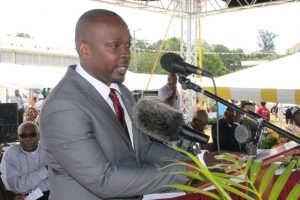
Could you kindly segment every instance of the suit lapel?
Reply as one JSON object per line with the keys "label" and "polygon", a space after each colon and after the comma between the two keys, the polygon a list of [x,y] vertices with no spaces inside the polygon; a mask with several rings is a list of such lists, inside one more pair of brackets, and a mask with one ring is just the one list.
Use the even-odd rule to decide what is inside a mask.
{"label": "suit lapel", "polygon": [[121,85],[118,85],[121,87],[119,87],[121,91],[122,95],[121,94],[122,99],[127,111],[132,123],[132,127],[133,141],[135,149],[136,154],[138,155],[138,135],[137,135],[138,133],[133,123],[132,113],[133,107],[133,102],[132,104],[128,98],[128,94],[129,95],[123,88],[125,86]]}
{"label": "suit lapel", "polygon": [[103,113],[106,115],[109,122],[113,124],[116,128],[118,130],[118,134],[120,134],[124,139],[128,146],[129,146],[131,150],[132,148],[131,142],[125,134],[122,126],[118,121],[115,114],[104,98],[100,95],[96,88],[85,79],[75,72],[75,67],[70,66],[74,69],[68,74],[75,80],[75,83],[78,83],[78,88],[80,92],[86,99],[88,101],[95,106],[95,108],[103,109],[104,111]]}

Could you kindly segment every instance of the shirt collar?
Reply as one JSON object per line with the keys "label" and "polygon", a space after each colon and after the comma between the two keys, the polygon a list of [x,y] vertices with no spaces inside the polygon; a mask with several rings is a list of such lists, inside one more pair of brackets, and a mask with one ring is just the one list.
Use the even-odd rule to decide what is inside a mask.
{"label": "shirt collar", "polygon": [[108,87],[107,85],[100,81],[95,78],[86,72],[84,68],[82,67],[80,63],[78,63],[75,70],[79,74],[84,78],[91,84],[92,84],[104,99],[106,99],[109,97],[110,89],[111,88],[115,89],[120,95],[121,93],[120,89],[118,85],[119,84],[113,83]]}

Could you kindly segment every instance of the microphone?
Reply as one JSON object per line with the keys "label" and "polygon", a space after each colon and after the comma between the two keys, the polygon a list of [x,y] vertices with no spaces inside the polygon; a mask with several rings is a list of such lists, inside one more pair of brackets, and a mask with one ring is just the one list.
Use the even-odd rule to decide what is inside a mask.
{"label": "microphone", "polygon": [[179,55],[172,53],[166,53],[161,57],[160,62],[161,66],[167,71],[171,73],[177,73],[184,76],[187,76],[191,74],[195,74],[204,76],[208,77],[212,77],[212,76],[208,71],[200,69],[200,68],[187,63],[183,62],[183,60]]}
{"label": "microphone", "polygon": [[256,122],[250,118],[246,116],[245,116],[240,125],[236,127],[235,132],[234,131],[235,138],[238,142],[242,144],[252,142],[256,140],[256,133],[258,130],[258,126],[257,122]]}
{"label": "microphone", "polygon": [[136,126],[140,131],[149,136],[157,140],[166,143],[180,142],[184,138],[191,141],[195,141],[204,144],[208,144],[209,137],[203,133],[195,130],[186,126],[183,118],[183,114],[177,110],[169,106],[157,101],[149,99],[141,99],[136,104],[133,109],[133,121]]}

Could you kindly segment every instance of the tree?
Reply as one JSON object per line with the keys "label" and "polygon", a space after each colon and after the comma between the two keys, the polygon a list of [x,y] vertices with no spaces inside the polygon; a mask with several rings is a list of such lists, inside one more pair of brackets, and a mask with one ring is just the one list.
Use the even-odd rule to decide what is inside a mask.
{"label": "tree", "polygon": [[203,61],[203,65],[205,70],[209,71],[212,75],[217,77],[218,76],[224,75],[228,73],[229,71],[224,65],[218,54],[204,54]]}
{"label": "tree", "polygon": [[[166,74],[167,72],[161,67],[160,62],[155,63],[157,59],[157,53],[161,47],[163,40],[160,40],[150,45],[147,41],[143,40],[137,40],[136,46],[138,51],[137,53],[137,57],[136,58],[132,58],[132,61],[135,61],[130,63],[129,70],[134,71],[135,71],[134,63],[136,62],[137,64],[137,72],[142,73],[151,73],[153,68],[154,64],[157,64],[156,68],[154,72],[156,74]],[[179,52],[180,50],[180,39],[178,38],[172,37],[174,38],[169,38],[164,41],[164,47],[162,48],[163,52]],[[160,59],[159,57],[158,62]]]}
{"label": "tree", "polygon": [[229,71],[224,65],[224,63],[220,57],[218,53],[214,52],[214,50],[212,46],[210,45],[205,41],[203,41],[203,47],[202,45],[203,51],[203,68],[208,71],[214,76],[220,76],[228,73]]}
{"label": "tree", "polygon": [[258,40],[257,43],[260,48],[260,52],[270,54],[275,53],[275,47],[274,40],[278,35],[275,34],[275,33],[267,31],[267,30],[260,29],[258,30],[259,34],[257,37]]}
{"label": "tree", "polygon": [[229,72],[233,72],[239,70],[241,67],[241,57],[240,53],[243,52],[240,48],[240,50],[231,50],[227,47],[223,45],[212,45],[212,52],[217,53],[223,62],[225,67],[227,68]]}

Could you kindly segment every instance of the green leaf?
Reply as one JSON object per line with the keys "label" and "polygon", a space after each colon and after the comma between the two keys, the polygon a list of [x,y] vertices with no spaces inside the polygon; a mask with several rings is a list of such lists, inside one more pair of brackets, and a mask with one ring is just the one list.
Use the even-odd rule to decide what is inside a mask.
{"label": "green leaf", "polygon": [[287,197],[287,199],[285,200],[294,200],[299,199],[300,195],[300,191],[299,193],[300,188],[300,184],[298,183],[295,185],[294,186]]}
{"label": "green leaf", "polygon": [[241,191],[240,191],[237,189],[233,187],[227,185],[223,185],[224,188],[229,191],[234,193],[235,194],[244,198],[248,200],[253,200],[255,199],[246,194]]}
{"label": "green leaf", "polygon": [[191,158],[194,163],[199,167],[199,171],[201,171],[204,176],[209,180],[211,181],[218,191],[222,197],[223,199],[227,199],[229,200],[231,199],[229,195],[226,192],[215,179],[215,178],[210,172],[207,167],[202,164],[197,157],[190,153],[178,147],[174,146],[173,147],[173,148],[182,153],[186,155],[190,158]]}
{"label": "green leaf", "polygon": [[253,163],[251,167],[250,176],[250,180],[253,184],[254,183],[260,172],[262,166],[262,162],[260,161],[257,161],[253,162]]}
{"label": "green leaf", "polygon": [[201,181],[207,181],[206,177],[201,174],[202,173],[194,172],[180,172],[176,173],[176,174],[185,176],[191,178]]}
{"label": "green leaf", "polygon": [[244,178],[239,177],[236,175],[224,174],[226,173],[213,172],[212,174],[216,177],[221,177],[229,179],[232,178],[244,181]]}
{"label": "green leaf", "polygon": [[264,174],[264,175],[259,187],[259,194],[262,195],[272,179],[273,179],[275,172],[278,168],[280,165],[273,163],[268,167],[268,168]]}
{"label": "green leaf", "polygon": [[250,157],[249,158],[247,161],[246,166],[244,172],[245,176],[247,174],[252,164],[253,159],[254,158]]}
{"label": "green leaf", "polygon": [[233,163],[237,163],[237,158],[231,154],[227,153],[224,154],[215,156],[216,159],[226,161]]}
{"label": "green leaf", "polygon": [[287,181],[296,163],[295,161],[291,161],[289,165],[287,166],[283,172],[276,181],[271,191],[268,199],[271,200],[277,199],[279,195]]}
{"label": "green leaf", "polygon": [[[238,188],[243,189],[255,194],[255,191],[252,189],[242,184],[241,184],[229,179],[220,178],[216,178],[221,185],[224,186],[224,185],[229,186],[234,186]],[[228,189],[229,191],[233,192],[235,191],[232,191]]]}
{"label": "green leaf", "polygon": [[171,185],[166,185],[166,187],[169,187],[179,189],[184,191],[188,191],[196,193],[199,193],[210,197],[216,199],[221,200],[223,199],[214,193],[210,192],[200,189],[185,185],[177,184],[169,184]]}

